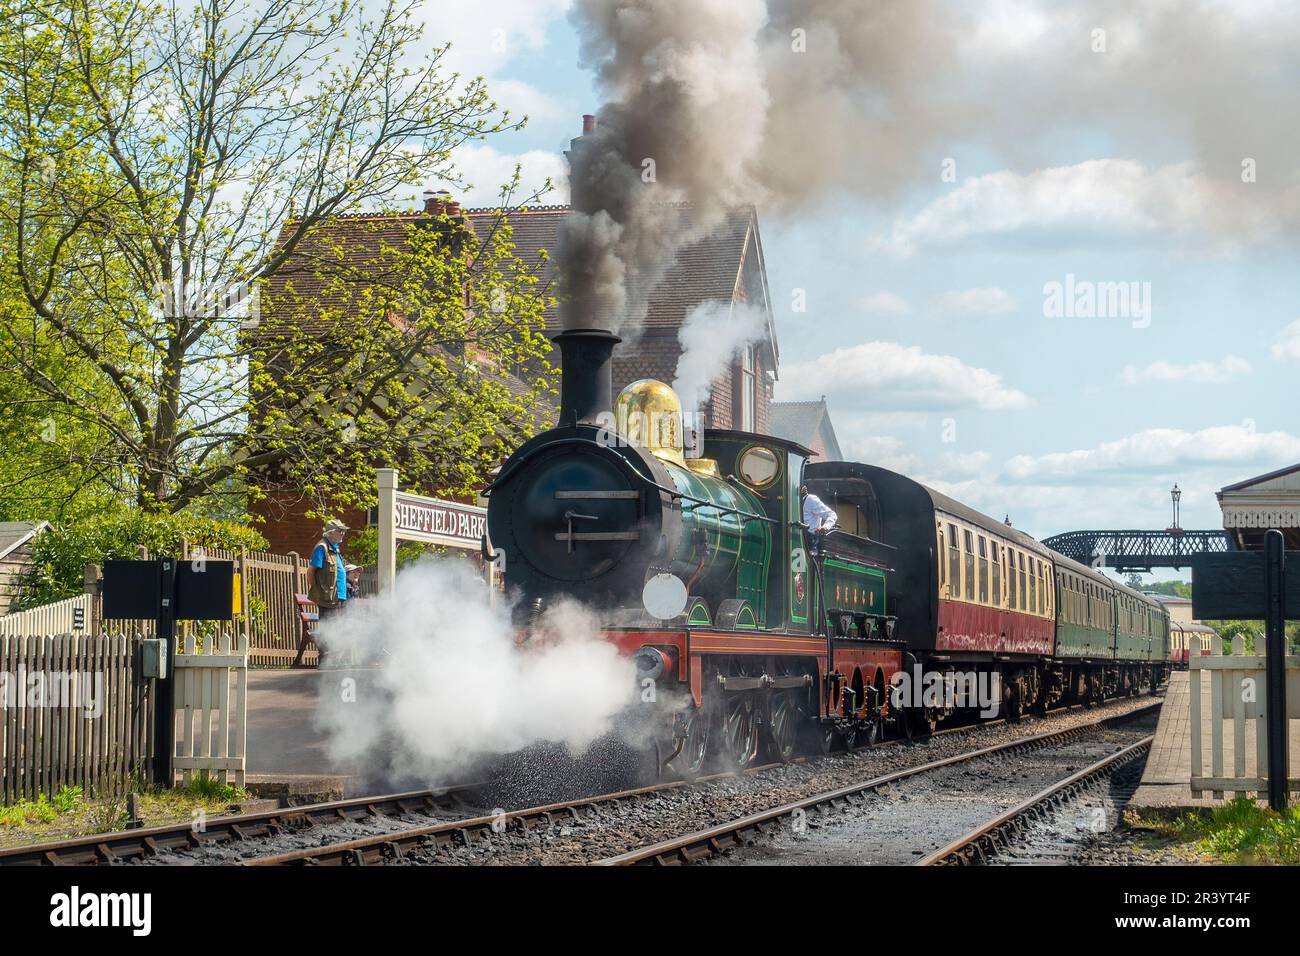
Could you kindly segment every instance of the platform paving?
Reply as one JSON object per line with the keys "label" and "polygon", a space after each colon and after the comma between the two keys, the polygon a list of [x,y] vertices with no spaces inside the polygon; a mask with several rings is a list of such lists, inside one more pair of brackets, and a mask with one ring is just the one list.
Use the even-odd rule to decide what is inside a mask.
{"label": "platform paving", "polygon": [[309,802],[312,795],[333,800],[340,795],[353,796],[370,788],[375,782],[366,778],[364,768],[335,760],[330,754],[328,735],[317,723],[318,698],[322,691],[337,687],[341,678],[349,675],[351,671],[306,669],[250,669],[248,689],[247,776],[249,788],[260,796],[278,798],[287,803]]}
{"label": "platform paving", "polygon": [[[1204,790],[1199,797],[1193,796],[1191,789],[1191,728],[1189,671],[1178,671],[1171,676],[1152,748],[1139,786],[1129,804],[1130,809],[1146,814],[1173,815],[1210,809],[1221,806],[1235,797],[1234,793],[1215,794]],[[1208,671],[1198,671],[1202,681],[1202,712],[1203,772],[1208,774],[1211,766],[1210,744],[1212,727],[1209,707],[1210,675]],[[1224,740],[1224,767],[1233,767],[1233,742],[1230,724],[1225,723]],[[1253,771],[1255,747],[1254,721],[1246,729],[1247,768]],[[1300,722],[1291,721],[1291,754],[1300,754]]]}

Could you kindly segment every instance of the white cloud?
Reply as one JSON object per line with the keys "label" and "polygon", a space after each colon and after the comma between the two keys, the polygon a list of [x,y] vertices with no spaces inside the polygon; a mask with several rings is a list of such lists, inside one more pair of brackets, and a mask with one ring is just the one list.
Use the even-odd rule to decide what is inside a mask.
{"label": "white cloud", "polygon": [[953,356],[926,353],[918,347],[878,341],[835,350],[805,362],[784,367],[781,378],[781,400],[814,399],[824,394],[833,397],[838,417],[887,409],[919,411],[969,409],[1000,411],[1023,408],[1031,404],[1027,395],[1004,384],[1000,376],[986,369],[970,366]]}
{"label": "white cloud", "polygon": [[547,30],[552,21],[564,15],[572,0],[459,0],[425,0],[422,8],[425,33],[438,45],[450,41],[452,48],[445,61],[449,69],[459,70],[464,76],[491,75],[524,51],[538,51],[545,46]]}
{"label": "white cloud", "polygon": [[889,235],[871,240],[868,248],[907,257],[923,247],[956,245],[969,240],[1014,237],[1037,242],[1044,232],[1070,242],[1083,243],[1165,235],[1187,239],[1215,230],[1219,218],[1228,215],[1249,220],[1236,225],[1256,234],[1269,233],[1275,212],[1241,203],[1218,204],[1220,189],[1190,161],[1149,170],[1138,161],[1114,158],[1089,160],[1075,165],[1040,169],[1024,175],[1006,170],[971,178],[911,216],[896,220]]}
{"label": "white cloud", "polygon": [[869,314],[884,315],[905,315],[911,312],[910,302],[895,294],[884,290],[867,296],[861,302],[861,308]]}
{"label": "white cloud", "polygon": [[945,292],[936,301],[935,308],[940,313],[948,315],[986,315],[1001,314],[1013,311],[1016,303],[1013,297],[1003,289],[994,287]]}
{"label": "white cloud", "polygon": [[464,206],[492,206],[500,202],[500,190],[512,177],[516,164],[521,165],[523,189],[512,199],[516,203],[521,202],[535,190],[541,188],[549,176],[556,187],[537,201],[546,204],[568,203],[567,166],[561,154],[543,150],[531,150],[520,154],[502,153],[487,144],[465,144],[454,152],[453,161],[470,188],[451,187],[453,194]]}
{"label": "white cloud", "polygon": [[920,466],[920,459],[906,448],[905,443],[896,437],[870,434],[856,434],[855,422],[848,422],[843,429],[837,424],[837,435],[840,440],[841,450],[845,460],[867,463],[905,474],[913,474]]}
{"label": "white cloud", "polygon": [[1169,428],[1144,430],[1124,438],[1087,448],[1036,456],[1019,455],[1006,462],[1005,474],[1011,481],[1049,484],[1064,483],[1071,484],[1114,478],[1127,482],[1139,475],[1152,472],[1166,473],[1207,466],[1231,466],[1234,475],[1243,466],[1280,464],[1300,459],[1300,438],[1284,432],[1257,432],[1250,422],[1239,425],[1215,426],[1192,432]]}
{"label": "white cloud", "polygon": [[1271,351],[1274,358],[1281,360],[1295,360],[1300,361],[1300,318],[1282,329],[1277,341],[1272,347]]}
{"label": "white cloud", "polygon": [[1128,365],[1123,372],[1123,381],[1129,385],[1137,385],[1151,383],[1185,383],[1205,385],[1226,384],[1251,373],[1252,367],[1248,361],[1236,356],[1228,356],[1220,361],[1198,361],[1186,364],[1178,364],[1160,360],[1141,368]]}
{"label": "white cloud", "polygon": [[488,82],[488,92],[501,108],[509,110],[513,120],[526,116],[533,122],[556,120],[568,116],[576,125],[580,111],[568,108],[533,85],[518,80],[495,78]]}

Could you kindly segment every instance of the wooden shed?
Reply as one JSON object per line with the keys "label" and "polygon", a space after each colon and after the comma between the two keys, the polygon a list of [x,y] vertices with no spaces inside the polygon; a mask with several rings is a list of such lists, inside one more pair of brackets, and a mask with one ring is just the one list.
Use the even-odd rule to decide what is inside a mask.
{"label": "wooden shed", "polygon": [[49,525],[47,521],[22,521],[17,522],[0,522],[0,616],[7,614],[16,596],[20,580],[31,565],[31,541]]}

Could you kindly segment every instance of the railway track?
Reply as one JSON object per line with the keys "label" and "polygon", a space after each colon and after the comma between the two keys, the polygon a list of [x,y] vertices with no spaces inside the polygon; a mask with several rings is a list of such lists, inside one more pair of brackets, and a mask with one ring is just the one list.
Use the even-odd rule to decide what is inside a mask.
{"label": "railway track", "polygon": [[[689,787],[686,783],[674,782],[614,794],[380,834],[251,859],[245,865],[369,865],[411,862],[436,862],[445,850],[471,847],[490,848],[493,839],[526,833],[533,828],[553,828],[565,821],[579,822],[603,809]],[[1013,754],[1084,735],[1098,727],[1131,719],[1159,708],[1159,702],[1142,708],[1069,729],[1038,734],[892,773],[796,804],[791,804],[664,844],[658,844],[598,862],[606,864],[690,862],[740,844],[754,829],[822,802],[832,804],[852,799],[852,794],[931,770],[995,754]],[[750,769],[745,777],[786,765],[774,764]],[[721,774],[701,778],[692,786],[737,775]]]}
{"label": "railway track", "polygon": [[[921,866],[988,864],[1014,853],[1021,838],[1027,835],[1035,823],[1048,822],[1055,812],[1146,757],[1154,740],[1152,735],[1112,755],[1106,757],[1033,795],[1018,805],[1000,814],[919,861]],[[1123,800],[1131,795],[1133,788],[1131,784],[1124,787]],[[1034,857],[1020,856],[1014,862],[1032,862]]]}
{"label": "railway track", "polygon": [[[480,783],[298,806],[247,814],[209,817],[199,826],[186,822],[0,849],[0,866],[96,865],[169,861],[233,862],[247,865],[348,864],[400,861],[414,850],[426,855],[449,846],[471,847],[484,842],[488,837],[561,825],[563,821],[578,821],[601,810],[729,778],[754,776],[789,764],[766,764],[747,769],[743,774],[725,773],[699,777],[694,784],[676,781],[510,811],[481,812],[493,802],[485,797],[492,784]],[[281,836],[306,836],[312,829],[321,831],[322,845],[258,854],[260,842],[274,843]],[[350,839],[330,841],[329,829],[379,827],[378,833],[349,834]],[[393,825],[419,816],[433,817],[432,824],[394,830]],[[940,730],[918,741],[971,731],[973,726],[961,725]],[[862,749],[875,751],[908,743],[900,738]],[[1000,727],[1007,722],[1000,720],[974,725],[975,729]],[[1033,737],[991,751],[1032,745]],[[809,758],[800,758],[792,764],[806,764]],[[1160,706],[1156,702],[1142,711]]]}
{"label": "railway track", "polygon": [[[998,755],[1003,756],[1051,747],[1106,727],[1137,719],[1156,710],[1161,705],[1156,704],[1061,731],[1050,732],[972,751],[900,770],[743,817],[712,827],[600,860],[598,865],[675,865],[696,863],[751,844],[769,832],[787,830],[792,822],[806,820],[811,813],[851,808],[862,803],[866,795],[902,781]],[[1090,778],[1103,771],[1095,765],[1056,785],[1057,792],[1066,792],[1081,779]],[[1149,736],[1139,744],[1109,758],[1112,762],[1122,756],[1132,760],[1140,749],[1151,745]],[[999,833],[1005,822],[990,821],[986,828]],[[982,838],[972,833],[966,835],[977,842]],[[1035,796],[1047,800],[1043,792]]]}
{"label": "railway track", "polygon": [[253,813],[208,817],[199,825],[192,821],[67,839],[0,849],[0,866],[85,865],[111,864],[170,853],[180,853],[231,843],[239,843],[273,837],[284,832],[397,815],[462,813],[482,804],[475,799],[486,784],[473,784],[289,807]]}

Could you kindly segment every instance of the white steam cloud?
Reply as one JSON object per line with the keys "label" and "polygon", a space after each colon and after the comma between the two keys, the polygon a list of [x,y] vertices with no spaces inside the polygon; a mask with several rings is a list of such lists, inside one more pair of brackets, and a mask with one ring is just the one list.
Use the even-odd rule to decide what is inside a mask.
{"label": "white steam cloud", "polygon": [[328,733],[330,756],[338,764],[363,769],[368,775],[436,780],[470,767],[481,758],[514,752],[541,742],[563,744],[576,757],[613,728],[616,714],[634,699],[634,665],[600,636],[596,616],[574,601],[554,604],[527,646],[516,645],[508,606],[491,606],[486,586],[466,563],[448,559],[422,562],[399,573],[392,593],[361,602],[323,625],[320,632],[331,662],[378,662],[377,670],[339,670],[338,687],[325,673],[317,720]]}
{"label": "white steam cloud", "polygon": [[672,386],[682,400],[685,411],[692,411],[707,401],[713,381],[722,374],[739,350],[762,337],[765,327],[764,313],[754,306],[711,299],[695,307],[687,316],[677,335],[683,350],[679,358]]}

